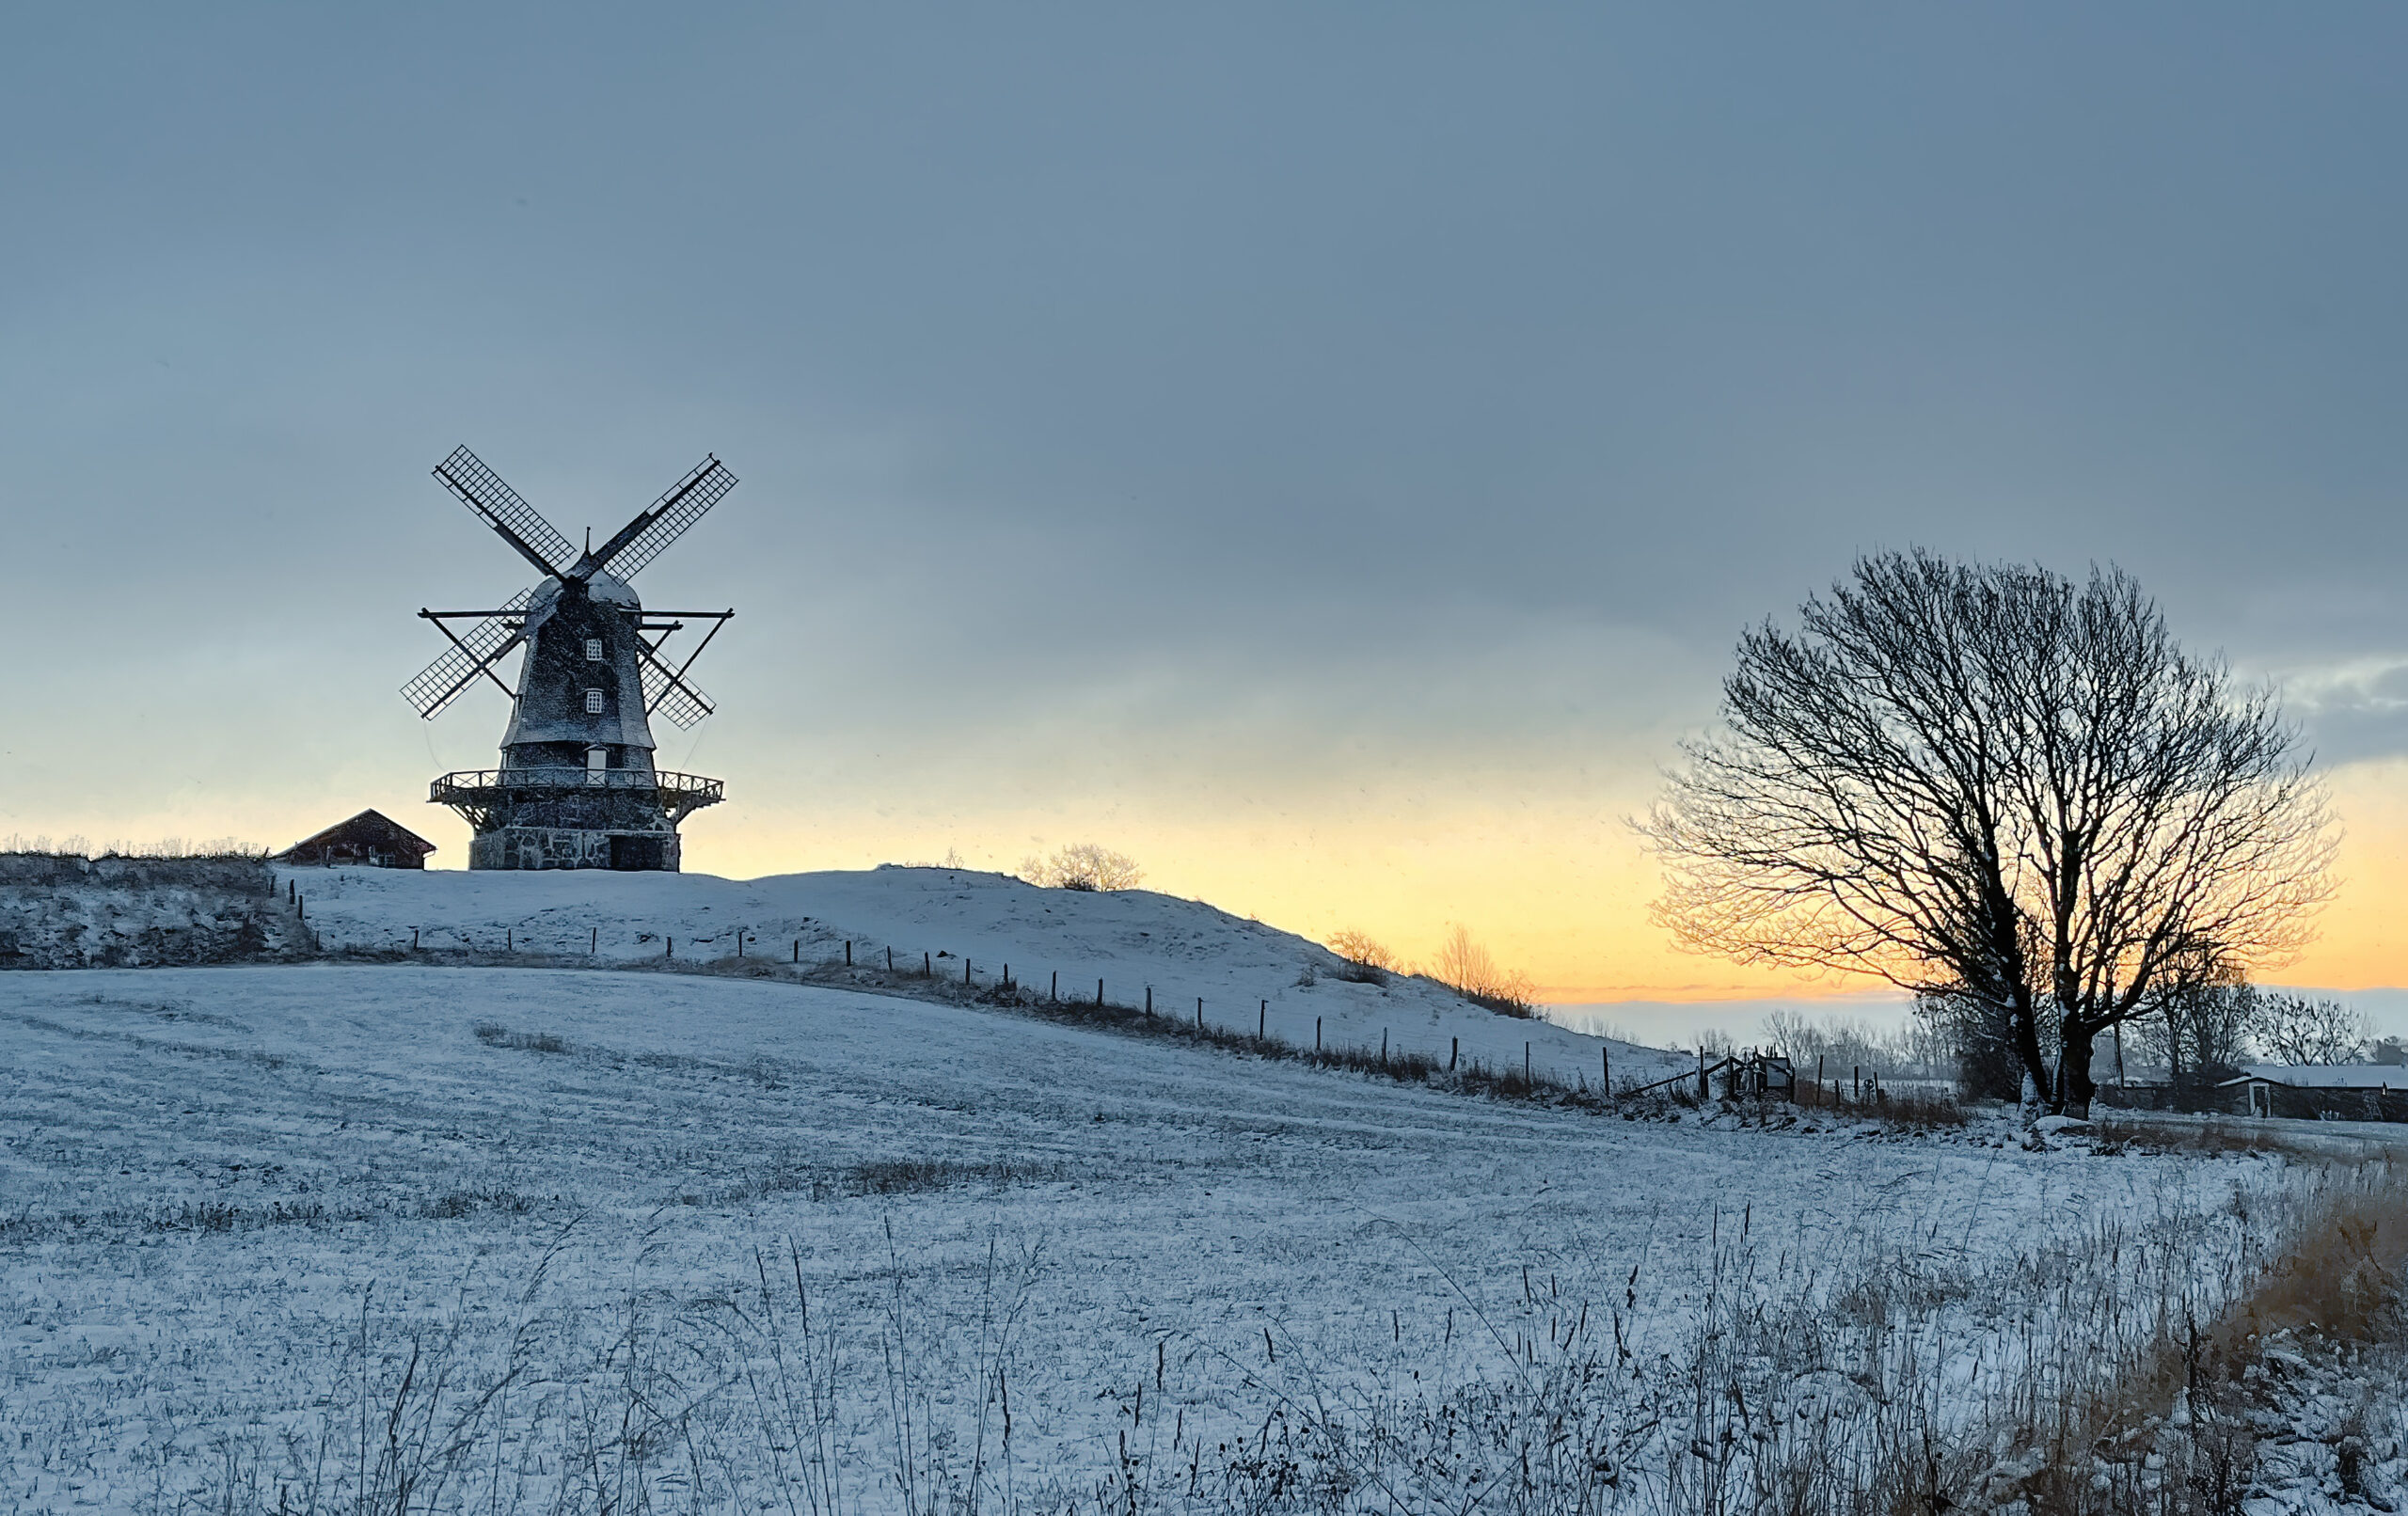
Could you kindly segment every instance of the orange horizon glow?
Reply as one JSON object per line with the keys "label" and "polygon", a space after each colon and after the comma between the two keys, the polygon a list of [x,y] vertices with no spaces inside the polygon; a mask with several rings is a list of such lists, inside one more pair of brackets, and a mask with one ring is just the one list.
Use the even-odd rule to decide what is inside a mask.
{"label": "orange horizon glow", "polygon": [[[1092,840],[1134,856],[1147,870],[1142,888],[1196,899],[1322,942],[1345,928],[1370,933],[1407,963],[1428,961],[1456,923],[1466,926],[1504,969],[1528,973],[1545,1004],[1707,1003],[1774,998],[1833,1002],[1877,999],[1891,987],[1868,976],[1805,976],[1755,970],[1683,953],[1647,918],[1657,873],[1621,818],[1644,806],[1647,791],[1527,771],[1456,786],[1465,801],[1441,813],[1422,795],[1358,796],[1352,807],[1317,796],[1233,805],[1211,814],[1180,813],[1125,791],[1092,808],[1097,820],[1057,804],[883,813],[853,797],[820,810],[733,802],[687,825],[688,869],[738,878],[939,859],[955,849],[967,868],[1015,873],[1025,857]],[[2260,980],[2351,992],[2408,985],[2408,947],[2395,920],[2408,874],[2408,759],[2344,766],[2329,776],[2343,829],[2337,896],[2317,922],[2321,934],[2295,961],[2261,967]],[[287,843],[371,804],[440,844],[437,865],[465,861],[466,826],[426,805],[356,796],[258,803],[234,815],[156,814],[82,823],[93,839],[238,834]],[[768,779],[745,788],[774,794]]]}

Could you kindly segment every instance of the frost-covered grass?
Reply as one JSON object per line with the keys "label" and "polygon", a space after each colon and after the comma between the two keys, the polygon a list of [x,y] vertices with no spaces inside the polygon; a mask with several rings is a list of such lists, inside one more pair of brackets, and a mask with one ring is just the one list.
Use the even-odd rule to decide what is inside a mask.
{"label": "frost-covered grass", "polygon": [[1788,1509],[1819,1510],[1988,1448],[1999,1414],[2115,1369],[2187,1310],[2212,1317],[2278,1242],[2302,1174],[2273,1156],[2027,1151],[1995,1120],[1917,1138],[1811,1112],[1776,1129],[1747,1114],[1627,1121],[950,1005],[738,980],[552,971],[363,966],[14,974],[0,987],[0,1509],[1735,1509],[1796,1485]]}

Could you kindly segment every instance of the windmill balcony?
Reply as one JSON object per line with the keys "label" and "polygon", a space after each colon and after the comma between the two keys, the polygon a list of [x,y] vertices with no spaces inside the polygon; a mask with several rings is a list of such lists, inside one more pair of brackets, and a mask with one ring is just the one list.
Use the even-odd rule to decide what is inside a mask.
{"label": "windmill balcony", "polygon": [[517,767],[448,773],[432,782],[429,801],[449,806],[474,819],[496,816],[527,806],[593,795],[596,790],[626,797],[626,801],[665,813],[672,827],[690,813],[723,799],[722,781],[675,772],[633,769],[600,769],[567,766]]}

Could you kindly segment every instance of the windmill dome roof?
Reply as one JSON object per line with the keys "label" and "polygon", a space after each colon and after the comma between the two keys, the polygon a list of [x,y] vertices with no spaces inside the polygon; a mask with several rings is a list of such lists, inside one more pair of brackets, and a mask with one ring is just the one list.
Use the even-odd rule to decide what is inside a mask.
{"label": "windmill dome roof", "polygon": [[[632,610],[641,608],[641,601],[636,592],[623,579],[607,573],[596,572],[586,582],[586,592],[593,601]],[[530,614],[538,619],[548,615],[561,598],[564,586],[559,577],[547,577],[531,593],[529,605]]]}
{"label": "windmill dome roof", "polygon": [[635,591],[624,580],[606,572],[595,572],[587,582],[589,596],[595,601],[631,608],[640,608],[641,602]]}

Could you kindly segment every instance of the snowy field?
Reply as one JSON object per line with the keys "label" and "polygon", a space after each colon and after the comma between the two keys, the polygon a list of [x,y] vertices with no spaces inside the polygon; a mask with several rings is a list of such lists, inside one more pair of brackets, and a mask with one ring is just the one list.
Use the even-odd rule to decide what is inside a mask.
{"label": "snowy field", "polygon": [[[0,981],[0,1511],[155,1510],[315,1500],[452,1415],[483,1441],[425,1499],[512,1508],[1053,1508],[1183,1486],[1259,1508],[1307,1420],[1363,1421],[1481,1382],[1533,1388],[1593,1344],[1633,1386],[1694,1369],[1740,1303],[1783,1343],[1782,1302],[1846,1322],[1894,1311],[1862,1344],[1877,1359],[1902,1324],[1938,1343],[1927,1393],[1969,1406],[2050,1351],[2106,1354],[2121,1319],[2036,1328],[2047,1291],[2075,1291],[2105,1242],[2160,1296],[2224,1287],[2287,1172],[2278,1161],[2030,1151],[1983,1126],[1933,1140],[1713,1121],[1612,1120],[948,1005],[755,982],[600,971],[370,965],[11,974]],[[1848,1364],[1833,1334],[1815,1359],[1751,1358],[1798,1428],[1811,1404],[1867,1406],[1874,1357]],[[711,911],[780,926],[847,912],[805,883],[695,881],[680,924]],[[587,929],[547,876],[488,876],[453,923],[550,922],[565,939]],[[313,891],[321,927],[404,919],[390,876]],[[1661,1427],[1618,1443],[1640,1509],[1680,1505],[1646,1462]],[[976,953],[1035,940],[1015,922],[929,943]],[[910,920],[870,897],[854,923],[908,942]],[[751,906],[788,883],[784,918]]]}
{"label": "snowy field", "polygon": [[277,892],[298,890],[325,949],[502,952],[599,957],[605,961],[719,959],[743,953],[771,959],[841,964],[848,940],[857,964],[923,968],[959,981],[966,963],[977,985],[994,984],[1007,968],[1019,985],[1091,999],[1100,984],[1114,1004],[1154,1004],[1164,1016],[1194,1017],[1199,999],[1208,1026],[1313,1047],[1317,1032],[1328,1046],[1418,1052],[1445,1060],[1455,1052],[1496,1068],[1523,1066],[1569,1085],[1600,1079],[1607,1049],[1617,1085],[1669,1076],[1681,1066],[1662,1053],[1532,1020],[1500,1017],[1428,980],[1386,975],[1376,984],[1341,979],[1342,960],[1320,944],[1192,900],[1144,891],[1090,892],[1038,888],[1001,874],[890,866],[736,881],[704,875],[279,868]]}

